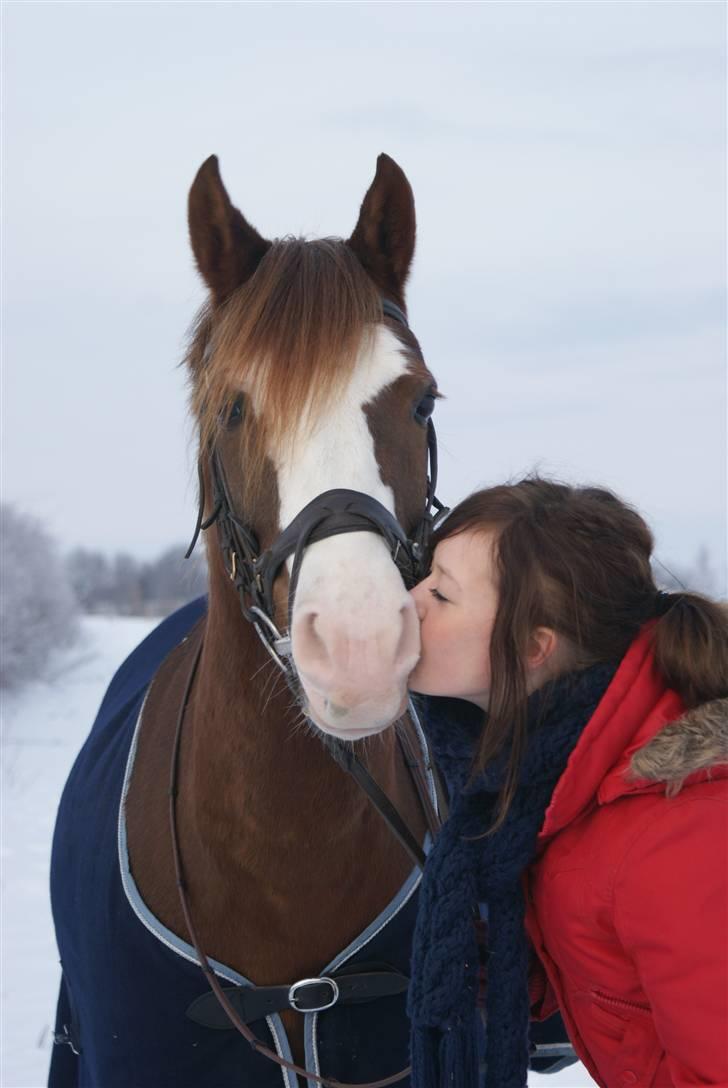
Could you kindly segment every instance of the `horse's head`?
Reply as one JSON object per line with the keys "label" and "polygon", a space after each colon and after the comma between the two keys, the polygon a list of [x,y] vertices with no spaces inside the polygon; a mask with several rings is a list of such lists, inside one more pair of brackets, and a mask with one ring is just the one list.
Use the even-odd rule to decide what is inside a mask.
{"label": "horse's head", "polygon": [[[415,218],[411,187],[397,163],[382,154],[352,236],[346,240],[263,239],[230,202],[213,156],[201,168],[190,191],[189,218],[192,249],[211,296],[198,321],[188,357],[193,385],[193,403],[199,420],[208,516],[213,514],[217,464],[237,519],[252,529],[262,552],[316,496],[333,489],[349,489],[377,499],[410,535],[424,512],[427,489],[427,421],[438,393],[417,341],[404,323],[383,314],[385,300],[404,311],[404,287],[414,250]],[[376,531],[335,534],[309,544],[297,557],[292,598],[289,594],[293,558],[289,556],[272,585],[278,626],[290,625],[292,652],[311,720],[326,733],[351,740],[380,731],[398,717],[405,705],[407,679],[421,651],[417,616],[389,547]],[[212,598],[235,599],[230,566],[221,555],[216,525],[208,541]]]}

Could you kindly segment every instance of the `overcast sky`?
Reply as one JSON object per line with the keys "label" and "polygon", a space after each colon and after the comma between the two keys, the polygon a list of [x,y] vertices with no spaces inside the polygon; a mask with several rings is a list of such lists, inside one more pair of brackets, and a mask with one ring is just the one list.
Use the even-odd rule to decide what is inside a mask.
{"label": "overcast sky", "polygon": [[150,556],[190,534],[195,514],[194,452],[181,359],[186,328],[204,296],[188,250],[186,195],[200,162],[215,152],[232,199],[263,234],[348,235],[382,149],[399,161],[413,185],[418,213],[418,247],[408,295],[411,321],[448,401],[437,405],[442,497],[452,504],[474,488],[538,469],[571,481],[604,483],[638,506],[658,534],[658,555],[667,562],[689,563],[703,543],[726,570],[726,443],[725,4],[716,2],[434,3],[4,3],[3,498],[43,518],[61,543]]}

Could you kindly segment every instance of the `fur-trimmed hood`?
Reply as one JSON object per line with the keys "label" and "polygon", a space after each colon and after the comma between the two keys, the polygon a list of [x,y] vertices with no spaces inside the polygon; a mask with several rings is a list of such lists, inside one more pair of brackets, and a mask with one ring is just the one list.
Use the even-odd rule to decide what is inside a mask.
{"label": "fur-trimmed hood", "polygon": [[697,772],[709,770],[713,767],[728,763],[728,697],[706,703],[687,711],[678,719],[666,725],[646,744],[632,755],[629,766],[630,777],[654,782],[664,782],[669,784],[668,794],[676,792],[687,777]]}
{"label": "fur-trimmed hood", "polygon": [[646,627],[629,648],[596,710],[581,735],[553,794],[539,837],[542,846],[592,807],[595,800],[600,807],[626,797],[659,792],[672,798],[686,783],[692,785],[703,779],[728,778],[728,698],[710,701],[688,711],[678,692],[668,687],[655,667],[651,631]]}

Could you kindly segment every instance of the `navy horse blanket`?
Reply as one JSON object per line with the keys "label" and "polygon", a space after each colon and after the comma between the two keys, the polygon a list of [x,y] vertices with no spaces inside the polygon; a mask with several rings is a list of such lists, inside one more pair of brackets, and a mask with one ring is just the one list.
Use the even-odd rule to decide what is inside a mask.
{"label": "navy horse blanket", "polygon": [[[253,1051],[237,1031],[206,1028],[191,1021],[185,1014],[193,1000],[210,991],[190,944],[166,928],[146,907],[132,879],[126,849],[123,798],[133,762],[135,733],[147,687],[163,660],[205,615],[205,599],[191,603],[164,621],[127,659],[112,680],[90,734],[75,763],[62,797],[54,836],[50,892],[63,973],[49,1088],[296,1088],[296,1078]],[[337,1005],[323,1012],[305,1014],[306,1069],[345,1081],[369,1081],[389,1076],[407,1067],[409,1031],[404,993],[361,1004]],[[328,975],[357,964],[386,963],[408,976],[411,936],[414,926],[419,873],[416,869],[384,912],[320,973]],[[292,1060],[288,1039],[279,1015],[272,1015],[250,1025],[259,1039],[285,1059]],[[230,985],[251,983],[226,965],[211,960],[218,975]]]}
{"label": "navy horse blanket", "polygon": [[[191,945],[163,925],[142,900],[129,867],[123,804],[134,761],[136,734],[147,689],[164,659],[206,615],[206,599],[200,598],[168,617],[139,645],[117,671],[107,691],[90,734],[76,760],[61,798],[54,837],[51,868],[51,897],[62,970],[49,1088],[297,1088],[297,1078],[255,1052],[236,1030],[214,1030],[195,1023],[185,1014],[194,999],[210,992]],[[409,1030],[404,993],[305,1015],[306,1070],[346,1082],[366,1082],[394,1075],[409,1064]],[[321,969],[321,976],[382,962],[408,976],[420,873],[415,869],[392,901],[358,938]],[[273,1014],[249,1025],[258,1038],[285,1059],[293,1060],[281,1017]],[[567,1038],[559,1016],[532,1026],[539,1042],[563,1042]],[[230,985],[253,984],[226,964],[210,960],[218,976]],[[541,1073],[562,1068],[561,1061],[541,1057],[532,1063]]]}

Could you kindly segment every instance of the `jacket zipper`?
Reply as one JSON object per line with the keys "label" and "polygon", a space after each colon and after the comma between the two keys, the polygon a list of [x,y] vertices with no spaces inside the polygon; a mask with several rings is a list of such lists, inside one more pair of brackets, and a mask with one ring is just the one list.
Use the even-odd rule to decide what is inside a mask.
{"label": "jacket zipper", "polygon": [[614,997],[606,994],[594,988],[591,992],[592,996],[597,998],[602,1001],[612,1004],[619,1007],[638,1010],[642,1012],[652,1013],[650,1006],[620,998]]}

